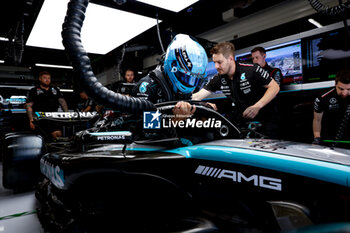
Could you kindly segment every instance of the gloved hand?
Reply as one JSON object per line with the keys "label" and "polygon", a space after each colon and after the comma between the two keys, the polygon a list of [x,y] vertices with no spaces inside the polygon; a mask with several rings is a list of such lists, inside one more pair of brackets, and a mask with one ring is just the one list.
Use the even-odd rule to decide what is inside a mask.
{"label": "gloved hand", "polygon": [[316,137],[316,139],[315,137],[312,143],[312,144],[316,145],[320,145],[321,143],[321,138],[320,137]]}
{"label": "gloved hand", "polygon": [[182,120],[184,120],[188,118],[192,116],[196,110],[196,106],[184,101],[179,101],[175,106],[172,111],[175,116],[176,117],[172,119],[175,121]]}

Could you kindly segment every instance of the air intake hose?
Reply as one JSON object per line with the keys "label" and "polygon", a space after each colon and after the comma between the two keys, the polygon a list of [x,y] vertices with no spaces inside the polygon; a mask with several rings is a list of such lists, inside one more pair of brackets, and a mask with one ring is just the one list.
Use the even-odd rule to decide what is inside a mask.
{"label": "air intake hose", "polygon": [[321,13],[325,14],[329,16],[336,16],[345,13],[345,11],[350,9],[350,1],[348,0],[348,1],[344,3],[340,3],[338,6],[330,7],[323,4],[318,0],[309,0],[310,5],[319,13]]}
{"label": "air intake hose", "polygon": [[154,110],[155,106],[149,101],[137,98],[125,96],[114,92],[103,86],[96,78],[92,70],[90,60],[81,42],[81,30],[85,18],[85,14],[89,1],[87,0],[71,0],[68,4],[68,8],[64,22],[62,26],[62,32],[63,44],[70,60],[79,80],[83,85],[86,92],[95,100],[100,104],[106,107],[109,107],[116,110],[127,113],[141,113],[144,111]]}

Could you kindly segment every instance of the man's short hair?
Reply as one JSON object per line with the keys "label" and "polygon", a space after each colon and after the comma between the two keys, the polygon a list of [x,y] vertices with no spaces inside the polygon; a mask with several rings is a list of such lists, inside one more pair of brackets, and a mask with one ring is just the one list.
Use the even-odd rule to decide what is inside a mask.
{"label": "man's short hair", "polygon": [[227,58],[231,55],[234,57],[235,53],[235,48],[233,44],[229,42],[223,42],[216,44],[210,51],[210,53],[211,55],[216,54],[223,54],[224,57]]}
{"label": "man's short hair", "polygon": [[266,54],[266,52],[265,48],[258,46],[260,47],[256,47],[251,50],[251,53],[257,52],[258,51],[262,54]]}
{"label": "man's short hair", "polygon": [[350,84],[350,69],[342,69],[338,71],[336,75],[335,81],[337,84],[339,80],[342,83],[346,84]]}
{"label": "man's short hair", "polygon": [[47,75],[51,76],[51,74],[49,72],[45,71],[41,71],[39,74],[39,78],[43,76],[43,75]]}
{"label": "man's short hair", "polygon": [[134,70],[130,68],[129,68],[125,69],[125,71],[123,72],[123,76],[125,76],[127,72],[127,71],[131,71],[135,74]]}

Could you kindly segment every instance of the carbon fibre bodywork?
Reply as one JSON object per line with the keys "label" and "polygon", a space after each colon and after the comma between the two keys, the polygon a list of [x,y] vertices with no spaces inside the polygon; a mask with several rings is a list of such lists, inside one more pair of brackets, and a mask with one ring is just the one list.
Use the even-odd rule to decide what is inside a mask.
{"label": "carbon fibre bodywork", "polygon": [[[218,232],[282,232],[314,224],[349,221],[350,215],[347,210],[350,205],[349,180],[350,170],[350,154],[348,150],[266,139],[224,139],[185,147],[171,148],[133,143],[126,145],[104,145],[82,153],[56,153],[43,155],[40,162],[41,172],[50,180],[50,194],[45,198],[55,196],[70,214],[74,213],[81,216],[75,203],[94,187],[100,190],[93,191],[94,195],[86,200],[85,206],[91,201],[90,206],[98,196],[103,204],[85,211],[93,213],[106,211],[110,213],[119,208],[123,213],[123,223],[132,216],[132,222],[146,219],[153,227],[157,225],[147,217],[147,213],[156,218],[167,216],[175,220],[177,216],[200,216],[213,222]],[[129,208],[136,210],[142,215],[128,213]],[[120,199],[128,203],[127,207],[121,207]],[[158,231],[167,232],[164,228]],[[105,193],[113,193],[112,197]],[[101,192],[105,195],[96,195]]]}

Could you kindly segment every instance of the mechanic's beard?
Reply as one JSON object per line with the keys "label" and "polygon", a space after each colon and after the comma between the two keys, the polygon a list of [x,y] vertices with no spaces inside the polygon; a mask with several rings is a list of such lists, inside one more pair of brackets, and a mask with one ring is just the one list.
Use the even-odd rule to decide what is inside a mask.
{"label": "mechanic's beard", "polygon": [[41,83],[41,86],[45,88],[48,88],[50,85],[51,84]]}
{"label": "mechanic's beard", "polygon": [[350,95],[346,95],[346,96],[341,95],[342,99],[348,102],[350,102]]}

